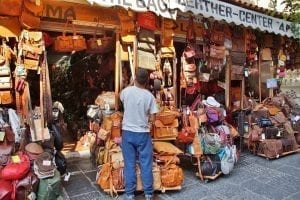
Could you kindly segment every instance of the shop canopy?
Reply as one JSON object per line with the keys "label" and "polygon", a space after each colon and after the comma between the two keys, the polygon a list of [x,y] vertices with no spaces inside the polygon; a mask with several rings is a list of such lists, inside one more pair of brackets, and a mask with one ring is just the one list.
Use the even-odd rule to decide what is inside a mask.
{"label": "shop canopy", "polygon": [[279,34],[283,36],[293,37],[293,34],[291,30],[291,22],[281,19],[277,18],[254,11],[247,9],[234,5],[216,0],[133,0],[85,0],[93,4],[95,3],[103,7],[119,6],[139,12],[144,11],[151,11],[155,13],[164,17],[169,18],[176,19],[177,10],[184,12],[191,12],[196,15],[200,14],[207,18],[212,17],[216,20],[224,20],[228,23],[233,23],[237,25],[242,25],[246,27],[250,27],[254,29],[258,29],[272,33]]}

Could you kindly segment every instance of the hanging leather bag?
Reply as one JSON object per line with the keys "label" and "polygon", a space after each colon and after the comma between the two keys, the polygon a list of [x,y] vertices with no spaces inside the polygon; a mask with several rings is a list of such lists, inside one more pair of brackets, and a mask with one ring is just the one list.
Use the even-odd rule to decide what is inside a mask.
{"label": "hanging leather bag", "polygon": [[90,53],[106,53],[111,51],[114,50],[115,44],[113,37],[107,36],[105,30],[103,33],[102,31],[101,37],[97,37],[99,27],[97,26],[94,34],[93,37],[87,40],[87,52]]}
{"label": "hanging leather bag", "polygon": [[22,8],[22,1],[18,0],[0,0],[0,16],[20,16]]}
{"label": "hanging leather bag", "polygon": [[179,124],[178,123],[178,119],[175,119],[172,124],[170,124],[164,125],[162,121],[158,120],[155,120],[154,125],[154,137],[155,139],[170,138],[176,138],[178,134],[178,128]]}
{"label": "hanging leather bag", "polygon": [[[58,52],[64,52],[81,51],[86,49],[87,47],[86,42],[84,37],[76,34],[76,32],[74,24],[69,20],[67,20],[67,22],[65,24],[62,35],[57,37],[55,40],[54,45],[54,50]],[[68,36],[66,34],[66,30],[67,26],[70,22],[72,24],[73,34],[74,35]]]}
{"label": "hanging leather bag", "polygon": [[[10,133],[5,133],[5,131],[4,130],[5,137],[4,135],[4,140],[0,142],[0,165],[4,166],[8,163],[10,155],[13,153],[14,147],[13,142],[14,144],[14,140],[8,135]],[[3,135],[3,132],[2,133]]]}
{"label": "hanging leather bag", "polygon": [[31,13],[35,16],[41,16],[44,8],[43,0],[35,1],[37,0],[24,0],[24,5],[25,9]]}
{"label": "hanging leather bag", "polygon": [[137,13],[137,25],[141,27],[149,30],[154,31],[157,29],[156,26],[156,17],[155,13],[154,13],[150,11],[146,12],[141,12]]}
{"label": "hanging leather bag", "polygon": [[187,29],[186,38],[187,42],[194,43],[196,40],[196,34],[194,26],[193,16],[191,14],[188,21]]}
{"label": "hanging leather bag", "polygon": [[39,180],[35,174],[31,172],[30,172],[22,179],[17,181],[16,186],[16,194],[15,198],[18,200],[24,199],[28,199],[27,198],[31,192],[32,192],[36,193],[38,189],[39,181]]}
{"label": "hanging leather bag", "polygon": [[25,9],[24,9],[21,14],[19,18],[20,23],[24,28],[29,29],[36,29],[40,28],[40,17],[35,16],[31,13]]}

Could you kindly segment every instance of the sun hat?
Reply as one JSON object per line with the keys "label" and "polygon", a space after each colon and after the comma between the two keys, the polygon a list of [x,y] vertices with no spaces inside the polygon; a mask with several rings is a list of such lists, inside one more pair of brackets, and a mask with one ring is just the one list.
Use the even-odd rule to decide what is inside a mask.
{"label": "sun hat", "polygon": [[28,144],[25,147],[25,151],[28,156],[29,156],[30,160],[35,160],[38,156],[44,152],[44,150],[41,145],[38,144],[33,142]]}
{"label": "sun hat", "polygon": [[214,107],[220,107],[220,103],[216,101],[214,97],[210,96],[208,97],[207,98],[207,99],[202,101],[204,105]]}

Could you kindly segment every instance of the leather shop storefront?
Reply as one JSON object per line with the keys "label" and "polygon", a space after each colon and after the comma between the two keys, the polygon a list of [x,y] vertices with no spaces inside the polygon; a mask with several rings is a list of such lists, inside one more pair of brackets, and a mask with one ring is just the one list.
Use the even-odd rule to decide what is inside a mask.
{"label": "leather shop storefront", "polygon": [[[252,153],[269,158],[275,158],[299,151],[300,135],[296,134],[300,126],[297,110],[297,82],[300,72],[299,42],[294,39],[290,22],[283,20],[281,16],[273,17],[263,14],[264,10],[238,3],[229,3],[213,0],[141,0],[135,1],[121,0],[25,0],[21,2],[12,0],[6,4],[20,9],[3,10],[4,1],[0,1],[0,35],[1,43],[0,66],[0,93],[4,124],[0,132],[0,161],[4,172],[0,182],[8,187],[6,195],[10,196],[13,190],[10,186],[18,179],[36,179],[35,186],[26,191],[15,195],[24,195],[34,191],[41,199],[48,192],[60,199],[60,192],[45,191],[44,186],[51,180],[53,191],[57,191],[60,184],[60,176],[66,173],[66,157],[71,156],[64,151],[64,139],[76,144],[75,151],[86,151],[100,167],[97,179],[100,188],[112,195],[124,189],[122,171],[124,166],[121,148],[117,141],[121,138],[122,106],[118,101],[120,91],[133,83],[136,67],[142,67],[148,69],[150,73],[148,89],[155,96],[160,110],[151,129],[153,139],[154,157],[153,174],[155,191],[180,190],[185,176],[179,162],[182,156],[188,156],[196,160],[195,171],[201,181],[213,180],[234,170],[245,144]],[[10,163],[17,163],[25,170],[14,174],[10,169],[16,166]],[[137,190],[142,190],[139,166],[137,164]],[[273,145],[280,150],[274,152],[269,147]],[[23,185],[16,185],[17,190]],[[288,113],[295,113],[292,117]]]}

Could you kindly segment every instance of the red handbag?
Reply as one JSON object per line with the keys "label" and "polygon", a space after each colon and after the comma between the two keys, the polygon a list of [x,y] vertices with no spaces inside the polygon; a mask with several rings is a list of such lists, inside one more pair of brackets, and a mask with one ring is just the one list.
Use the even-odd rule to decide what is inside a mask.
{"label": "red handbag", "polygon": [[149,30],[154,31],[156,30],[156,16],[153,12],[147,11],[149,12],[141,12],[137,13],[137,25],[141,27]]}
{"label": "red handbag", "polygon": [[16,180],[24,178],[26,175],[30,170],[30,162],[29,158],[25,153],[21,152],[20,152],[14,156],[13,158],[12,156],[8,163],[1,171],[0,178],[6,180]]}
{"label": "red handbag", "polygon": [[2,180],[0,178],[0,199],[3,200],[11,200],[11,198],[13,191],[13,186],[11,182],[10,181]]}
{"label": "red handbag", "polygon": [[179,132],[177,139],[178,142],[185,143],[192,143],[194,139],[196,131],[194,128],[190,127],[184,127],[181,132]]}

